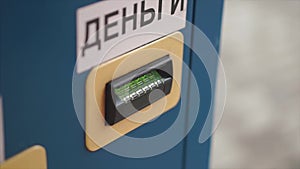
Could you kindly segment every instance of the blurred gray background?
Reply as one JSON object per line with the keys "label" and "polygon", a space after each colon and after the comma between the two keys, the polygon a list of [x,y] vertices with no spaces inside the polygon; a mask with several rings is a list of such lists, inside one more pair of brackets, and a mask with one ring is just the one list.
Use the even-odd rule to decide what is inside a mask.
{"label": "blurred gray background", "polygon": [[224,114],[221,122],[213,137],[211,159],[211,168],[221,169],[248,168],[261,169],[270,168],[279,169],[283,168],[290,169],[300,169],[300,32],[300,0],[225,0],[222,34],[221,56],[226,72],[228,89],[227,100]]}

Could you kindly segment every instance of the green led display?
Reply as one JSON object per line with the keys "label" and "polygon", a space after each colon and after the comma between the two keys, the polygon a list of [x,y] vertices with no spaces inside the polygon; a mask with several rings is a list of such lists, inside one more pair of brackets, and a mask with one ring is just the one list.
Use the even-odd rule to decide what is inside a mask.
{"label": "green led display", "polygon": [[142,95],[143,95],[152,90],[155,88],[156,88],[163,84],[163,80],[159,73],[155,70],[154,70],[150,72],[137,78],[126,84],[114,89],[115,94],[122,100],[125,102],[131,101]]}

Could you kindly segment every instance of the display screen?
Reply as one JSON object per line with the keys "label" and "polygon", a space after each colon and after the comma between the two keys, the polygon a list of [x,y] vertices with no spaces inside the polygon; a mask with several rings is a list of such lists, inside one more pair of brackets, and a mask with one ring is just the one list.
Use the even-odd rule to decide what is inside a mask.
{"label": "display screen", "polygon": [[148,93],[155,89],[161,87],[159,86],[163,85],[163,79],[156,69],[150,72],[132,80],[132,81],[119,87],[114,89],[115,94],[124,102],[127,102],[132,101],[139,97]]}

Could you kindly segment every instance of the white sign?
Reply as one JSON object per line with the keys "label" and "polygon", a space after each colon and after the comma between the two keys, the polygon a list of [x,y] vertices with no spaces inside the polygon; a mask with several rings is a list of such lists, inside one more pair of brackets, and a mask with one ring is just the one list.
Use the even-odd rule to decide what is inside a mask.
{"label": "white sign", "polygon": [[181,29],[185,27],[186,17],[187,0],[110,0],[108,1],[103,1],[80,8],[77,11],[77,72],[80,73],[86,71],[102,62],[109,60],[159,38],[166,35]]}

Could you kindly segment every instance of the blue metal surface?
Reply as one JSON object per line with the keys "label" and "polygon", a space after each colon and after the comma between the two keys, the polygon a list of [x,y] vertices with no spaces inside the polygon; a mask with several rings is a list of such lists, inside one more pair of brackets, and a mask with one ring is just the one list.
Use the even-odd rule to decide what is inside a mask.
{"label": "blue metal surface", "polygon": [[[0,86],[4,100],[5,139],[6,157],[10,157],[35,144],[41,144],[47,148],[48,164],[49,169],[64,168],[150,168],[208,168],[209,142],[202,144],[198,143],[199,131],[206,116],[202,113],[197,121],[196,125],[186,139],[171,150],[163,154],[154,157],[142,159],[130,159],[117,156],[103,150],[92,153],[85,148],[84,137],[84,132],[79,123],[75,114],[72,99],[72,78],[76,55],[76,9],[97,1],[91,0],[53,1],[47,0],[31,0],[27,1],[7,0],[1,0],[0,5],[0,29],[0,42],[1,76]],[[209,1],[196,0],[188,2],[188,21],[193,22],[203,30],[218,48],[222,4],[221,0]],[[152,122],[145,125],[127,135],[138,137],[145,137],[154,135],[163,131],[170,126],[176,117],[179,106]],[[190,65],[197,75],[198,81],[202,84],[200,89],[208,98],[200,99],[204,101],[208,99],[210,85],[200,61],[194,58],[189,49],[185,47],[184,58],[185,62]],[[189,31],[184,31],[186,40],[191,40],[192,36]],[[209,105],[209,101],[200,104],[207,105],[201,108],[201,112],[205,111]],[[181,92],[187,92],[188,88],[183,88]],[[183,81],[189,76],[185,73]]]}
{"label": "blue metal surface", "polygon": [[[193,51],[191,54],[191,62],[190,66],[193,73],[196,78],[197,83],[199,87],[201,104],[197,119],[195,124],[186,139],[186,147],[185,149],[186,153],[184,163],[186,169],[201,168],[205,169],[209,167],[210,147],[211,141],[210,139],[200,145],[199,140],[199,136],[206,120],[212,121],[212,119],[207,119],[209,109],[211,105],[211,90],[215,88],[216,73],[218,65],[218,61],[216,58],[213,62],[215,69],[214,75],[215,76],[211,77],[213,82],[214,83],[210,84],[209,78],[206,70],[203,64],[197,55]],[[196,0],[194,6],[194,25],[198,27],[208,38],[217,51],[219,50],[220,35],[223,6],[223,0],[205,1],[207,0]],[[197,39],[193,39],[193,47],[202,49]],[[193,99],[191,96],[189,99]]]}

